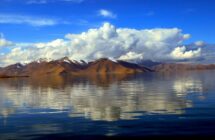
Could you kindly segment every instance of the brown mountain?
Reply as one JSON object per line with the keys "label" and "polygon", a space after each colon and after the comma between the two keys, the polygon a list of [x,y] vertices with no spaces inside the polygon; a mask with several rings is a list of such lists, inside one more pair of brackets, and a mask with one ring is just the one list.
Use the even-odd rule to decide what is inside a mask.
{"label": "brown mountain", "polygon": [[73,60],[71,60],[67,57],[65,57],[61,59],[48,62],[48,61],[40,59],[39,61],[35,61],[25,65],[23,65],[19,63],[5,67],[5,68],[0,69],[0,77],[2,78],[15,77],[36,77],[45,76],[52,75],[50,76],[57,75],[63,75],[67,74],[72,75],[77,75],[108,74],[130,74],[142,72],[146,72],[153,71],[148,68],[140,66],[136,64],[128,63],[129,62],[119,61],[115,62],[106,58],[98,59],[98,60],[87,63],[86,62],[82,60],[80,62]]}
{"label": "brown mountain", "polygon": [[0,78],[6,78],[11,77],[24,76],[22,73],[23,68],[24,66],[22,64],[18,63],[16,64],[15,64],[8,66],[4,68],[1,68],[0,71]]}
{"label": "brown mountain", "polygon": [[124,61],[116,61],[116,62],[106,58],[102,58],[95,61],[89,63],[86,68],[83,69],[77,72],[79,73],[76,74],[110,74],[108,73],[115,74],[130,74],[142,72],[147,72],[151,71],[150,69],[140,66],[136,64],[129,63]]}
{"label": "brown mountain", "polygon": [[215,64],[190,64],[180,63],[178,64],[162,64],[155,66],[152,68],[154,71],[161,72],[179,72],[183,71],[198,70],[210,70],[215,69]]}

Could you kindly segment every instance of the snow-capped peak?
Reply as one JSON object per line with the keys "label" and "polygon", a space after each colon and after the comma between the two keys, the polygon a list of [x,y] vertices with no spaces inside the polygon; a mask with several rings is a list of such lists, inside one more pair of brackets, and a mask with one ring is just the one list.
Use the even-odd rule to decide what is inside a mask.
{"label": "snow-capped peak", "polygon": [[17,65],[16,63],[16,68],[19,69],[23,67],[23,65],[19,63]]}
{"label": "snow-capped peak", "polygon": [[52,61],[52,59],[50,58],[41,58],[36,61],[37,63],[48,62]]}
{"label": "snow-capped peak", "polygon": [[70,63],[71,63],[71,61],[66,59],[64,59],[63,62]]}

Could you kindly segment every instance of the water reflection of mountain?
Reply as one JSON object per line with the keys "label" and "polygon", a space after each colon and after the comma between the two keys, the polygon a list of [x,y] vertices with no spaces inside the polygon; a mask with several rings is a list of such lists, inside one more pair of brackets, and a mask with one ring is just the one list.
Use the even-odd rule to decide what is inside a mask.
{"label": "water reflection of mountain", "polygon": [[31,112],[31,109],[39,109],[44,111],[48,109],[54,109],[54,111],[68,111],[70,117],[85,117],[94,120],[101,120],[112,121],[120,119],[133,119],[145,113],[176,114],[180,114],[184,113],[183,109],[185,108],[192,107],[192,101],[188,100],[185,98],[187,94],[192,93],[202,94],[205,89],[202,81],[208,80],[210,76],[206,75],[202,77],[197,74],[181,75],[167,76],[169,75],[150,74],[152,75],[136,75],[134,76],[112,75],[92,77],[70,78],[56,77],[40,79],[30,79],[26,78],[20,79],[14,79],[0,80],[0,115],[6,117],[11,114],[22,113],[37,113],[35,112]]}

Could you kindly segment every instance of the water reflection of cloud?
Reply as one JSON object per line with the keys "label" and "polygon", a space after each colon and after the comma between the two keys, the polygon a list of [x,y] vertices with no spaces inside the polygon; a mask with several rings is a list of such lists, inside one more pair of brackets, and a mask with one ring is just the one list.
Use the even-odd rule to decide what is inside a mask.
{"label": "water reflection of cloud", "polygon": [[[32,111],[32,109],[42,109],[42,113],[46,109],[52,109],[58,111],[67,110],[70,117],[83,117],[95,120],[115,121],[121,119],[134,119],[146,113],[148,114],[152,113],[167,114],[180,114],[184,113],[183,109],[192,106],[192,102],[183,98],[191,91],[200,93],[203,92],[203,86],[200,79],[192,79],[192,75],[190,79],[183,79],[183,77],[173,78],[165,81],[163,78],[153,77],[133,77],[126,78],[121,76],[120,79],[110,78],[105,81],[105,77],[99,78],[104,80],[102,84],[97,84],[99,80],[90,78],[86,79],[64,79],[59,77],[52,79],[39,81],[26,79],[22,80],[17,80],[0,81],[0,116],[7,116],[16,113],[40,113]],[[182,93],[184,96],[180,96]]]}
{"label": "water reflection of cloud", "polygon": [[177,94],[177,96],[185,96],[190,93],[202,93],[203,91],[203,85],[201,81],[200,80],[190,79],[177,79],[179,80],[175,80],[173,87],[175,91]]}

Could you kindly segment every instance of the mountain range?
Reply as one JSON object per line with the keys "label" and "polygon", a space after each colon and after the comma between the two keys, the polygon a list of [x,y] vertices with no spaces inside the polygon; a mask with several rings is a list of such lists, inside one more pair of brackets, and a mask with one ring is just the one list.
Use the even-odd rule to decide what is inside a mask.
{"label": "mountain range", "polygon": [[79,61],[71,60],[67,57],[65,57],[60,59],[51,61],[46,61],[45,59],[41,59],[37,61],[34,61],[28,64],[24,65],[23,65],[19,63],[11,65],[8,66],[0,69],[0,77],[2,78],[17,77],[32,77],[56,75],[77,75],[108,74],[130,74],[146,72],[150,72],[154,71],[149,68],[136,64],[123,61],[114,61],[106,58],[102,58],[94,61],[88,62],[83,61],[83,60]]}
{"label": "mountain range", "polygon": [[100,74],[98,75],[111,74],[131,74],[149,72],[178,72],[192,70],[202,70],[215,69],[215,64],[210,64],[206,65],[200,64],[186,64],[176,63],[178,64],[171,63],[173,64],[158,63],[146,61],[147,68],[144,64],[144,61],[138,64],[119,60],[115,61],[111,60],[107,58],[102,58],[94,61],[88,62],[83,61],[85,60],[78,61],[74,60],[71,60],[67,57],[65,57],[57,60],[48,61],[45,59],[40,59],[24,65],[20,63],[13,64],[3,68],[0,68],[0,78],[23,77],[31,77],[56,76],[71,75],[76,76],[91,75]]}

